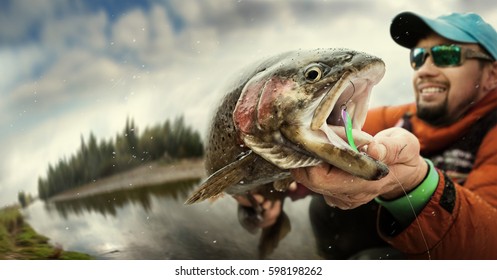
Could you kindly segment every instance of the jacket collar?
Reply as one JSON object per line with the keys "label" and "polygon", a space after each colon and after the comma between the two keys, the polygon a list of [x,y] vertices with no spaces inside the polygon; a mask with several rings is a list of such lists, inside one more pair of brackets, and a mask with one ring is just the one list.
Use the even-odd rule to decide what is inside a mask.
{"label": "jacket collar", "polygon": [[490,92],[481,100],[472,107],[468,111],[461,119],[450,125],[437,127],[431,125],[418,118],[415,114],[415,106],[413,103],[412,112],[414,113],[411,119],[413,133],[417,136],[420,142],[422,153],[429,153],[437,151],[446,147],[463,136],[465,132],[480,119],[491,111],[497,109],[497,90]]}

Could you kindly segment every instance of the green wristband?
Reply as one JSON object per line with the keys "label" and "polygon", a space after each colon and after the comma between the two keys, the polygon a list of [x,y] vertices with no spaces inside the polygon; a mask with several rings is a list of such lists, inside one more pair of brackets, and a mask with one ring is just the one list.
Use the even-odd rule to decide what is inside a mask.
{"label": "green wristband", "polygon": [[392,214],[395,219],[404,225],[410,224],[421,211],[431,198],[437,187],[439,180],[439,175],[433,164],[429,159],[425,159],[428,165],[428,173],[424,180],[415,188],[405,195],[393,200],[384,200],[378,197],[375,198],[375,201],[387,209]]}

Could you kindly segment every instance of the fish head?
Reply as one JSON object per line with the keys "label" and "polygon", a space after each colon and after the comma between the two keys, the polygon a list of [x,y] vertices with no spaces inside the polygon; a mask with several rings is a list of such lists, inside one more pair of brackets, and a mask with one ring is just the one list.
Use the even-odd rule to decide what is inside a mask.
{"label": "fish head", "polygon": [[366,118],[372,88],[381,80],[385,72],[384,62],[380,58],[364,53],[347,49],[319,49],[308,51],[298,51],[284,55],[277,61],[256,74],[245,84],[233,113],[233,121],[244,143],[265,159],[283,169],[295,168],[312,165],[325,161],[350,173],[366,179],[379,179],[388,173],[387,167],[363,153],[354,150],[344,139],[344,121],[341,112],[345,109],[352,120],[354,135],[362,142],[367,142],[369,137],[360,131]]}

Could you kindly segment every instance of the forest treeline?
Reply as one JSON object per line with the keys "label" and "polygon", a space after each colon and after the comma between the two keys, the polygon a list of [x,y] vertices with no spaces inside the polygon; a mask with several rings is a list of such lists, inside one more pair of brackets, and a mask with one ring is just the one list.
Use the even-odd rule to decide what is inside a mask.
{"label": "forest treeline", "polygon": [[172,121],[168,120],[161,124],[144,129],[143,133],[139,134],[133,120],[128,118],[122,132],[117,134],[115,139],[97,141],[92,132],[86,140],[81,135],[81,143],[77,152],[69,158],[60,159],[56,166],[49,165],[47,173],[45,178],[38,178],[38,194],[40,198],[45,200],[56,194],[74,187],[89,183],[101,178],[136,167],[144,163],[161,159],[169,160],[203,156],[203,144],[199,133],[186,125],[182,116]]}

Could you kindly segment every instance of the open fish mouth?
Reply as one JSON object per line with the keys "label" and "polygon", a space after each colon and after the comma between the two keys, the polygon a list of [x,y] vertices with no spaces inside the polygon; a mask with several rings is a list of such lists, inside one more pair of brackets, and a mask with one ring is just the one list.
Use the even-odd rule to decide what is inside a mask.
{"label": "open fish mouth", "polygon": [[[374,138],[361,130],[367,115],[371,90],[382,78],[385,70],[383,63],[378,62],[369,65],[361,70],[346,72],[331,88],[327,89],[322,98],[314,101],[301,116],[299,127],[286,128],[282,130],[282,134],[291,141],[297,143],[309,153],[324,161],[356,176],[369,180],[379,179],[388,174],[388,167],[384,164],[363,153],[351,146],[350,141],[360,147],[371,142]],[[348,116],[351,121],[351,127],[346,127],[347,121]],[[347,128],[352,140],[347,141]]]}
{"label": "open fish mouth", "polygon": [[361,131],[367,115],[371,90],[379,81],[382,77],[384,72],[383,67],[373,65],[367,69],[358,73],[348,72],[342,76],[338,82],[325,94],[319,103],[315,107],[313,116],[309,126],[312,131],[320,131],[324,133],[329,142],[340,148],[347,149],[351,149],[350,143],[345,142],[346,134],[346,125],[348,120],[344,118],[344,110],[351,119],[351,130],[355,140],[359,146],[369,143],[373,139],[370,135]]}

